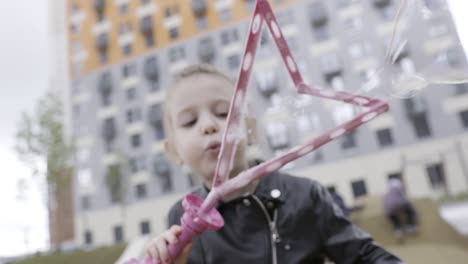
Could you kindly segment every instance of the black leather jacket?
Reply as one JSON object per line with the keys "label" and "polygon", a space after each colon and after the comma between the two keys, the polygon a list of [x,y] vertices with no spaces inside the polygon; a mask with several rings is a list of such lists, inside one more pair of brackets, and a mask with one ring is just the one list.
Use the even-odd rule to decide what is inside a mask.
{"label": "black leather jacket", "polygon": [[[259,184],[254,194],[236,199],[226,203],[220,203],[217,208],[224,218],[225,226],[217,231],[206,231],[200,236],[195,238],[191,254],[189,258],[189,263],[231,263],[236,264],[259,263],[272,264],[281,263],[324,263],[326,258],[338,263],[377,263],[381,264],[402,263],[399,258],[391,254],[375,243],[369,235],[353,224],[344,216],[338,206],[334,205],[331,197],[324,187],[312,180],[287,175],[279,173],[274,173],[261,179]],[[180,218],[183,212],[180,200],[169,212],[169,225],[180,224]],[[203,198],[207,195],[206,189],[201,188],[193,192]]]}

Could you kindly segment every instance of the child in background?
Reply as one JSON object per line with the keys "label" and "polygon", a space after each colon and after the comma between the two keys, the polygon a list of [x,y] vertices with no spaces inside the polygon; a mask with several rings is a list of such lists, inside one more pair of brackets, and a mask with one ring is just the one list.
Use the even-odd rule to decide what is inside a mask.
{"label": "child in background", "polygon": [[389,180],[388,185],[388,190],[384,197],[383,203],[384,207],[384,211],[387,217],[393,225],[396,239],[400,242],[402,242],[404,237],[404,233],[413,234],[417,234],[417,214],[413,206],[407,198],[403,184],[400,179],[395,178]]}
{"label": "child in background", "polygon": [[[402,263],[399,259],[376,244],[368,234],[352,224],[335,204],[325,188],[315,181],[275,172],[263,178],[229,197],[225,197],[216,207],[225,219],[225,226],[217,231],[206,231],[194,240],[175,261],[170,258],[167,248],[170,243],[177,243],[177,236],[181,233],[180,218],[184,212],[180,201],[173,206],[169,213],[169,229],[150,241],[147,247],[147,253],[158,263],[259,263],[324,263],[326,257],[337,263]],[[208,65],[194,65],[186,68],[176,77],[173,85],[167,90],[164,115],[167,139],[165,143],[166,152],[178,165],[187,167],[196,175],[202,178],[203,186],[193,192],[202,198],[206,197],[212,184],[223,134],[226,124],[231,98],[234,92],[234,84],[230,78]],[[246,133],[246,139],[239,144],[233,164],[232,177],[247,169],[246,147],[251,139]],[[250,126],[254,122],[246,122],[246,126]],[[254,127],[247,127],[245,133]]]}

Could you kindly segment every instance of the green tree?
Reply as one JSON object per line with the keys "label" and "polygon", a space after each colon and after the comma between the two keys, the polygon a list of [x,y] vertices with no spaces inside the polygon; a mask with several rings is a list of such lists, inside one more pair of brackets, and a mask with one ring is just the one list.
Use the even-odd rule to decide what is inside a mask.
{"label": "green tree", "polygon": [[64,192],[59,188],[68,184],[72,175],[74,148],[72,144],[67,142],[64,133],[64,116],[63,105],[59,92],[49,91],[39,99],[32,113],[23,112],[17,125],[15,149],[20,159],[32,169],[32,176],[26,179],[21,179],[23,182],[18,184],[19,188],[20,197],[24,196],[23,192],[27,191],[25,182],[42,184],[46,183],[44,191],[46,203],[49,210],[56,205],[57,198],[59,193]]}

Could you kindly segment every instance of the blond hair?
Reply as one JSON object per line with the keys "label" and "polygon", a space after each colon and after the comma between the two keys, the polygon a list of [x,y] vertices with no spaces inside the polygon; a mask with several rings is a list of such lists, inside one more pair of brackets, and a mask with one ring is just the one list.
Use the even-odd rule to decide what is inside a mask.
{"label": "blond hair", "polygon": [[190,77],[200,75],[209,75],[219,77],[227,81],[233,85],[235,84],[233,79],[232,79],[226,74],[220,71],[213,66],[208,64],[196,64],[192,65],[189,65],[174,75],[172,84],[166,89],[165,97],[163,107],[163,116],[164,128],[166,139],[171,139],[172,129],[171,131],[172,124],[169,113],[169,107],[173,93],[177,85],[182,81]]}

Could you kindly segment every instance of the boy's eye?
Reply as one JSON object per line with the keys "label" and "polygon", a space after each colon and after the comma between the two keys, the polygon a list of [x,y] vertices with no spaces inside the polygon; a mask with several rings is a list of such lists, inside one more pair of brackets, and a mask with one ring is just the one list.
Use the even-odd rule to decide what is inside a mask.
{"label": "boy's eye", "polygon": [[228,114],[227,110],[226,112],[220,112],[216,114],[217,116],[223,118],[227,118]]}
{"label": "boy's eye", "polygon": [[223,118],[227,118],[229,110],[229,103],[227,102],[221,102],[215,105],[214,112],[217,117]]}
{"label": "boy's eye", "polygon": [[197,119],[192,119],[188,120],[182,123],[182,127],[187,128],[191,127],[196,124]]}

